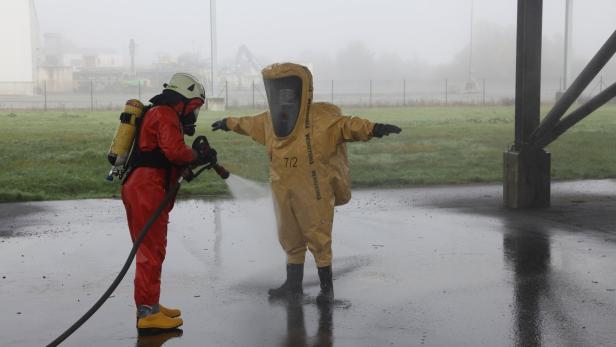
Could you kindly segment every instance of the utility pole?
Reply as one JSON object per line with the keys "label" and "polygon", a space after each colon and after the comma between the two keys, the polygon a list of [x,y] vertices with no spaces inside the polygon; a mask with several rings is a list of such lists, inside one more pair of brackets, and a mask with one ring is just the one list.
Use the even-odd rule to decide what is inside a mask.
{"label": "utility pole", "polygon": [[573,0],[566,0],[565,18],[564,41],[564,51],[563,74],[563,91],[567,90],[568,84],[568,80],[570,60],[571,47],[572,39],[572,12]]}
{"label": "utility pole", "polygon": [[469,85],[472,81],[472,73],[473,51],[473,33],[474,11],[474,2],[475,1],[471,0],[470,21],[470,33],[469,54],[469,58],[468,75],[468,79]]}
{"label": "utility pole", "polygon": [[94,109],[93,102],[94,104],[93,97],[93,80],[90,80],[90,110],[92,113]]}
{"label": "utility pole", "polygon": [[210,36],[211,50],[211,75],[212,97],[216,96],[215,95],[215,82],[214,84],[216,62],[217,50],[216,27],[216,5],[215,0],[210,0],[210,30],[211,38]]}
{"label": "utility pole", "polygon": [[406,106],[406,80],[403,80],[403,106]]}
{"label": "utility pole", "polygon": [[130,75],[132,76],[136,76],[135,60],[136,44],[134,39],[130,39],[129,45],[130,63]]}
{"label": "utility pole", "polygon": [[45,80],[43,81],[44,93],[44,111],[47,111],[47,80]]}
{"label": "utility pole", "polygon": [[372,107],[372,80],[370,80],[370,84],[369,99],[369,107]]}

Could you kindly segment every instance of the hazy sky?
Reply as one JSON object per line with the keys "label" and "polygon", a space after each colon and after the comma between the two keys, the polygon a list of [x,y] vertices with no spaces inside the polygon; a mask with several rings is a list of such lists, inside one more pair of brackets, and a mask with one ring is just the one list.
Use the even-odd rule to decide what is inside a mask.
{"label": "hazy sky", "polygon": [[[314,0],[306,1],[284,0],[217,0],[218,43],[219,59],[233,58],[240,45],[245,44],[255,55],[277,61],[297,58],[306,52],[334,56],[339,49],[355,41],[361,42],[376,55],[396,53],[403,59],[418,58],[434,63],[444,63],[450,61],[456,53],[468,43],[469,33],[471,0]],[[59,32],[80,46],[113,48],[119,53],[127,55],[129,38],[134,38],[138,44],[139,62],[152,62],[159,53],[197,52],[209,58],[210,51],[209,0],[116,0],[94,1],[72,0],[35,0],[42,32]],[[574,30],[573,43],[576,55],[586,57],[591,55],[615,29],[616,0],[574,0]],[[474,0],[474,22],[487,21],[507,26],[515,26],[517,0]],[[564,23],[564,0],[544,0],[544,36],[562,35]]]}

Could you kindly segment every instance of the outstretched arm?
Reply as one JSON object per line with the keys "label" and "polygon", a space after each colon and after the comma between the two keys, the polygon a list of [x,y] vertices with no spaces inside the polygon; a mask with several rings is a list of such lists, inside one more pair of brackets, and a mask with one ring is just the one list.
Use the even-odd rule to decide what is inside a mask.
{"label": "outstretched arm", "polygon": [[362,141],[369,141],[372,137],[372,131],[374,124],[368,120],[353,116],[338,116],[336,122],[336,130],[338,131],[341,141],[341,142]]}
{"label": "outstretched arm", "polygon": [[394,133],[400,133],[401,129],[398,127],[393,125],[378,123],[373,123],[367,120],[358,117],[344,116],[340,116],[336,122],[342,142],[361,141],[365,141],[369,140],[373,137],[380,137]]}
{"label": "outstretched arm", "polygon": [[257,142],[264,145],[265,143],[265,118],[268,114],[265,112],[255,116],[237,117],[229,117],[217,121],[212,124],[212,131],[220,130],[227,131],[231,130],[239,134],[250,136]]}

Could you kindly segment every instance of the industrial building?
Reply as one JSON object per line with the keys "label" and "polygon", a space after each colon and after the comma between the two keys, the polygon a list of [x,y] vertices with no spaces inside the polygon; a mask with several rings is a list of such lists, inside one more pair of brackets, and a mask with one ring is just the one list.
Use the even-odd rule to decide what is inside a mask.
{"label": "industrial building", "polygon": [[0,45],[3,49],[0,55],[0,95],[32,95],[35,91],[35,87],[37,79],[40,45],[40,35],[38,21],[33,0],[1,0],[0,5]]}

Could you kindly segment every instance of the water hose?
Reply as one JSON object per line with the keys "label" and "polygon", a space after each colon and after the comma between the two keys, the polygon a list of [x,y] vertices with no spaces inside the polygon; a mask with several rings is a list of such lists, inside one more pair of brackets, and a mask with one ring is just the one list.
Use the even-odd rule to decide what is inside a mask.
{"label": "water hose", "polygon": [[125,263],[121,270],[109,287],[92,307],[88,311],[63,333],[50,343],[46,347],[53,347],[57,346],[76,331],[80,327],[101,307],[114,291],[120,283],[129,269],[140,245],[151,227],[178,191],[181,185],[183,179],[181,176],[178,181],[167,193],[164,197],[161,203],[149,219],[146,224],[140,232],[137,238],[133,244],[133,246]]}
{"label": "water hose", "polygon": [[202,168],[194,174],[191,170],[187,170],[169,190],[164,197],[162,201],[140,232],[121,270],[109,287],[92,307],[80,318],[71,326],[59,336],[46,346],[49,347],[56,347],[71,335],[85,323],[106,301],[111,295],[123,279],[130,267],[140,245],[151,227],[172,199],[177,193],[182,183],[185,179],[189,181],[195,178],[205,170],[212,168],[216,171],[218,175],[225,179],[229,176],[228,171],[216,163],[212,163]]}

